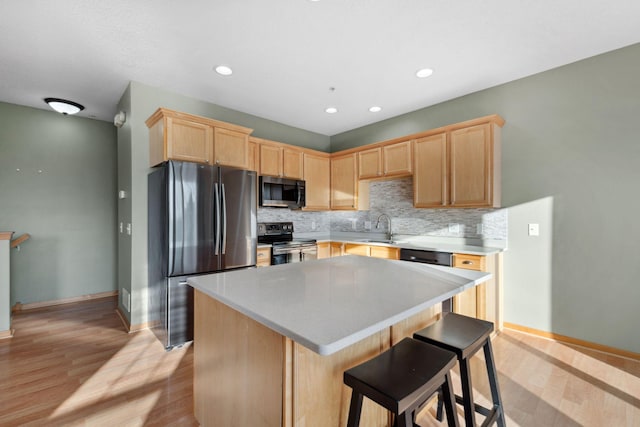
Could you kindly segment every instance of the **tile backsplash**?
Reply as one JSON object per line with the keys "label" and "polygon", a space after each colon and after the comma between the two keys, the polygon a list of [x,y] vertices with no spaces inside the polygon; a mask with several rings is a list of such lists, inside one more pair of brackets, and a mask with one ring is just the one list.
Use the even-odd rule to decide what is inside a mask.
{"label": "tile backsplash", "polygon": [[[293,221],[295,231],[300,233],[305,232],[386,232],[387,221],[380,222],[381,229],[375,229],[377,218],[384,213],[391,217],[393,234],[434,236],[443,237],[467,237],[500,240],[507,240],[507,208],[459,209],[415,209],[412,202],[413,193],[411,177],[399,179],[370,182],[370,211],[334,211],[312,212],[273,208],[258,208],[258,222]],[[371,231],[365,227],[370,222]]]}

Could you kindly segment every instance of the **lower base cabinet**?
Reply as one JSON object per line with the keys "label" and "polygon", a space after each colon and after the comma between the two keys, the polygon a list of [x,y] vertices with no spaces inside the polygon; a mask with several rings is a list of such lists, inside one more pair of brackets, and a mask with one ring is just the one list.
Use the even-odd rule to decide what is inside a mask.
{"label": "lower base cabinet", "polygon": [[266,267],[271,265],[271,248],[269,247],[259,247],[257,250],[257,259],[256,263],[257,267]]}
{"label": "lower base cabinet", "polygon": [[369,245],[346,243],[344,246],[344,254],[350,254],[387,259],[392,259],[396,260],[400,258],[399,257],[400,249],[396,247],[381,246],[373,245]]}
{"label": "lower base cabinet", "polygon": [[503,324],[501,305],[502,297],[499,284],[501,280],[501,260],[502,254],[497,254],[484,256],[465,254],[453,254],[453,267],[492,273],[492,277],[484,283],[457,295],[453,299],[453,311],[456,313],[473,317],[493,322],[496,330],[502,330]]}

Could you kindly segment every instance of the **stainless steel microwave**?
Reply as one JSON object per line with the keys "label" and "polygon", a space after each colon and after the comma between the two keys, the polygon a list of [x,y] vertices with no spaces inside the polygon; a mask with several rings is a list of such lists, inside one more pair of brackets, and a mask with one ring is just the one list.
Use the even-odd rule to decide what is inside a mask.
{"label": "stainless steel microwave", "polygon": [[305,206],[305,181],[267,176],[260,176],[259,181],[259,200],[260,206],[267,207],[281,207],[293,209],[299,209]]}

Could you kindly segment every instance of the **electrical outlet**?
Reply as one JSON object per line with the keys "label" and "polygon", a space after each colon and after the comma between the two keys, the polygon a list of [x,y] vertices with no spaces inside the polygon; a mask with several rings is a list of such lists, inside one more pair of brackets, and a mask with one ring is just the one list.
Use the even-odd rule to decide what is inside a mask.
{"label": "electrical outlet", "polygon": [[352,226],[352,230],[356,230],[357,229],[356,225],[357,227],[357,219],[353,218],[351,220]]}
{"label": "electrical outlet", "polygon": [[529,225],[528,223],[528,235],[531,236],[539,236],[539,224],[534,223],[530,223]]}
{"label": "electrical outlet", "polygon": [[371,230],[372,226],[372,225],[371,221],[366,221],[365,220],[364,225],[365,230]]}
{"label": "electrical outlet", "polygon": [[123,222],[120,222],[119,225],[119,233],[123,233],[124,229]]}
{"label": "electrical outlet", "polygon": [[132,225],[131,223],[127,223],[126,227],[126,231],[128,235],[131,235],[132,233]]}
{"label": "electrical outlet", "polygon": [[312,221],[311,224],[311,228],[314,232],[316,230],[317,226],[317,225],[316,221]]}
{"label": "electrical outlet", "polygon": [[460,231],[460,224],[454,223],[448,225],[448,229],[449,233],[451,233],[458,234]]}
{"label": "electrical outlet", "polygon": [[482,223],[478,223],[476,229],[476,234],[478,235],[482,235],[484,232],[484,228]]}

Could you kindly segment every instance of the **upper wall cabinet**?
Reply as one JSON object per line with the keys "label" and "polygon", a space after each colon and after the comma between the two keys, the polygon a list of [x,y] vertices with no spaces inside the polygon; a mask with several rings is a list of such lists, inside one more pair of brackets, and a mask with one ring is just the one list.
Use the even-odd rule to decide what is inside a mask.
{"label": "upper wall cabinet", "polygon": [[331,209],[338,210],[350,210],[367,209],[368,204],[368,185],[359,185],[358,179],[356,153],[349,154],[331,157]]}
{"label": "upper wall cabinet", "polygon": [[329,154],[313,154],[304,152],[304,177],[306,188],[306,203],[305,210],[326,210],[330,209],[330,161]]}
{"label": "upper wall cabinet", "polygon": [[259,143],[259,165],[259,174],[264,175],[294,179],[303,179],[304,174],[303,165],[303,154],[302,150],[298,150],[294,147],[289,145],[262,139],[256,139]]}
{"label": "upper wall cabinet", "polygon": [[501,164],[500,153],[500,128],[504,122],[498,115],[475,120],[444,128],[441,132],[417,138],[414,143],[414,171],[413,175],[414,197],[414,206],[418,208],[457,207],[500,207],[500,168]]}
{"label": "upper wall cabinet", "polygon": [[412,157],[411,140],[395,143],[363,150],[358,152],[358,179],[369,179],[404,176],[410,175],[412,171]]}
{"label": "upper wall cabinet", "polygon": [[145,122],[149,128],[150,156],[150,166],[156,166],[167,160],[178,160],[238,167],[246,169],[249,164],[248,156],[249,152],[248,137],[252,130],[247,128],[207,118],[160,108]]}

